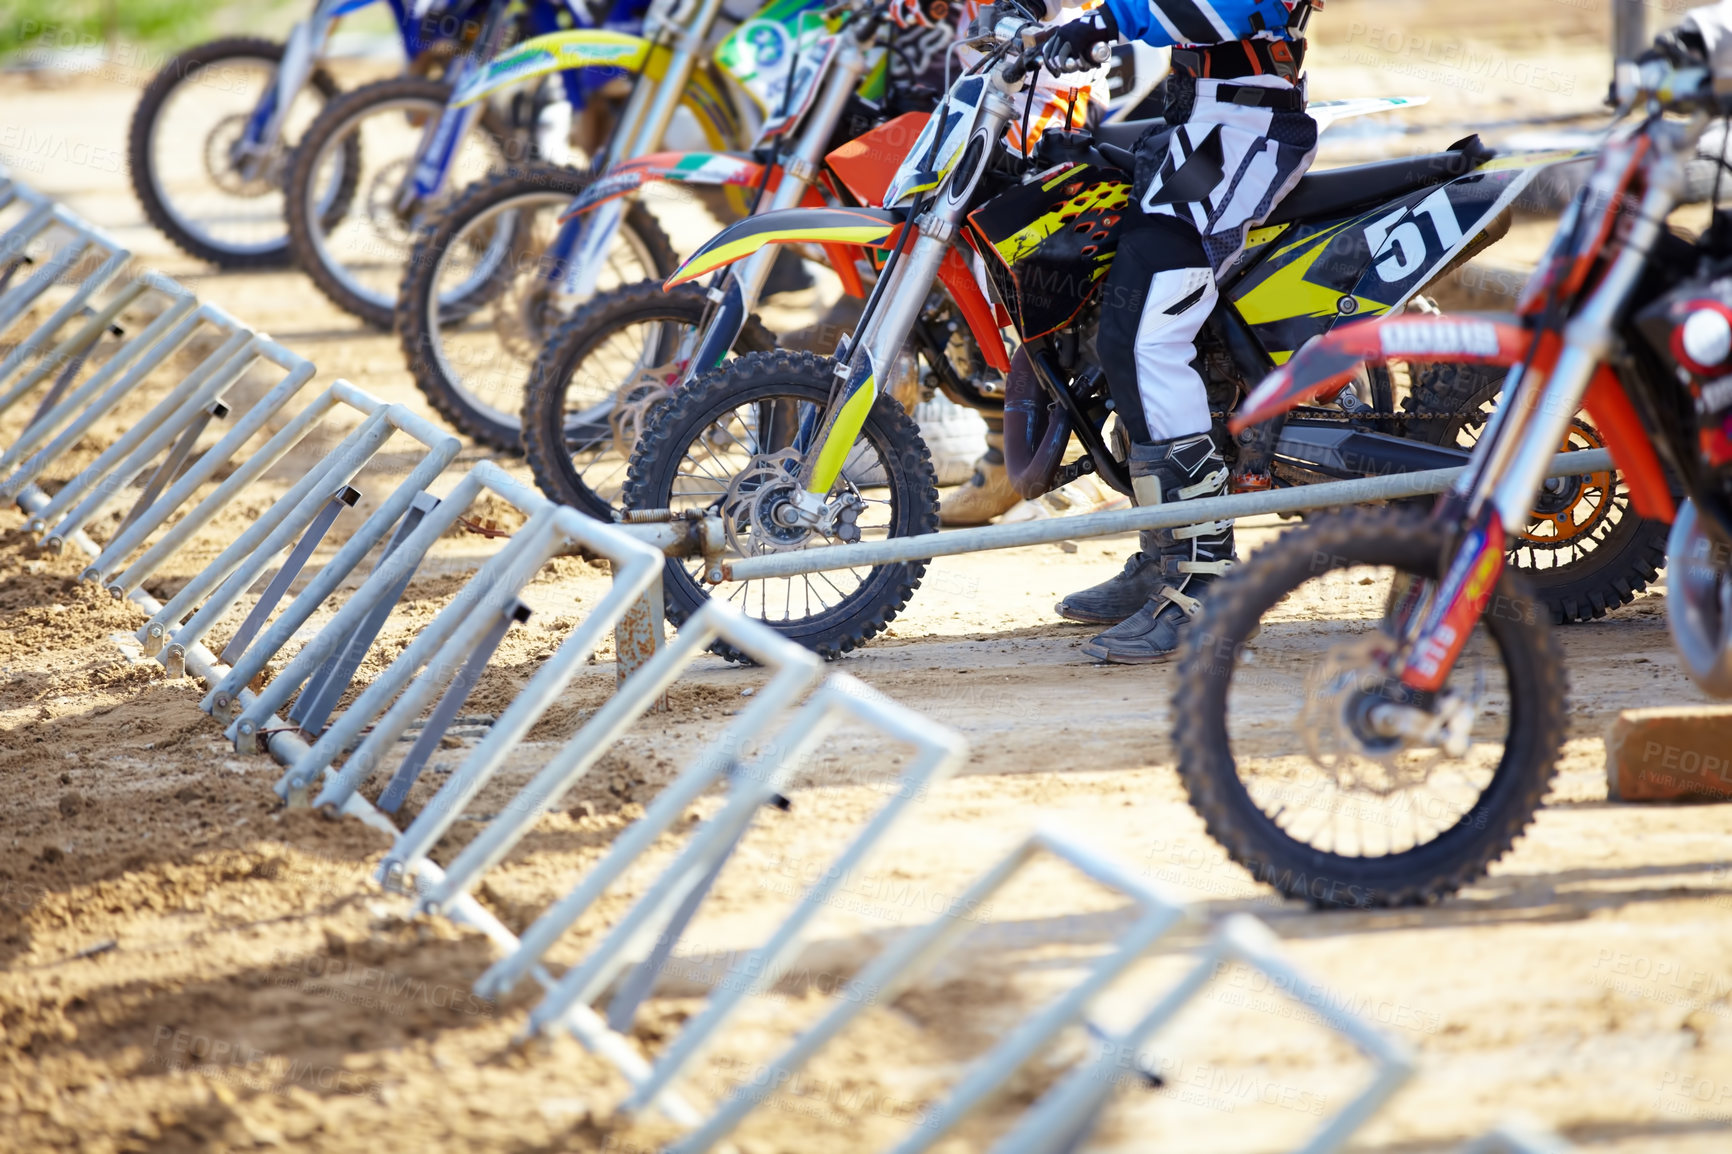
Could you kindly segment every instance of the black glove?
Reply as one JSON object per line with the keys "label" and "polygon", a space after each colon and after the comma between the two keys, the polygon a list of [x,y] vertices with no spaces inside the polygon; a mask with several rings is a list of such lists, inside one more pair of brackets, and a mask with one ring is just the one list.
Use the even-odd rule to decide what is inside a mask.
{"label": "black glove", "polygon": [[1693,67],[1706,66],[1708,62],[1706,46],[1700,32],[1692,28],[1679,28],[1664,32],[1657,36],[1652,47],[1638,57],[1638,63],[1645,64],[1657,61],[1664,61],[1675,67]]}
{"label": "black glove", "polygon": [[1110,46],[1119,39],[1119,28],[1110,10],[1103,4],[1083,17],[1059,26],[1044,43],[1044,60],[1049,71],[1058,75],[1092,70],[1105,62],[1108,53],[1102,51],[1097,59],[1097,45]]}

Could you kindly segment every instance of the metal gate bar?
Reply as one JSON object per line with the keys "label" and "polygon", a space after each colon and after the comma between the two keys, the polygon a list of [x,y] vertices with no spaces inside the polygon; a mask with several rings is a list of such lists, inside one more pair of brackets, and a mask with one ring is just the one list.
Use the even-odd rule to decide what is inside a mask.
{"label": "metal gate bar", "polygon": [[[414,574],[408,565],[398,564],[398,574],[343,647],[316,670],[303,688],[289,714],[291,720],[308,732],[317,734],[322,728],[382,629],[391,611],[401,599]],[[440,503],[428,493],[417,495],[383,552],[378,565],[383,567],[419,526],[427,513]]]}
{"label": "metal gate bar", "polygon": [[[461,450],[461,442],[404,407],[389,404],[377,413],[388,438],[392,431],[402,432],[419,442],[426,452],[402,481],[340,547],[255,643],[235,659],[229,677],[210,694],[211,712],[221,720],[225,706],[235,718],[249,716],[233,707],[237,690],[252,680],[375,548],[381,544],[424,491],[436,481]],[[273,700],[299,686],[300,681],[285,684],[280,676],[272,683]],[[236,747],[246,751],[250,743],[239,739]],[[261,720],[259,711],[249,715],[253,722]],[[268,542],[260,551],[273,553]],[[220,589],[212,605],[224,595]],[[233,577],[225,589],[237,583]],[[208,604],[200,615],[211,610]]]}
{"label": "metal gate bar", "polygon": [[[1264,924],[1249,915],[1239,914],[1225,918],[1202,951],[1197,964],[1128,1031],[1106,1040],[1094,1061],[1079,1065],[1028,1110],[1018,1127],[992,1148],[992,1154],[1041,1154],[1062,1149],[1096,1121],[1115,1087],[1119,1056],[1137,1052],[1213,980],[1226,963],[1239,962],[1271,978],[1271,985],[1318,1015],[1331,1029],[1347,1038],[1374,1063],[1375,1073],[1364,1089],[1327,1120],[1295,1154],[1326,1154],[1340,1149],[1411,1076],[1416,1061],[1407,1046],[1346,1011],[1320,986],[1280,956],[1276,937]],[[995,1054],[991,1059],[1000,1082],[1016,1071]],[[927,1148],[911,1140],[896,1149],[899,1154]]]}
{"label": "metal gate bar", "polygon": [[[822,675],[822,662],[808,650],[791,643],[718,601],[705,605],[680,631],[715,632],[692,651],[699,652],[724,629],[739,643],[749,645],[754,660],[773,670],[772,676],[734,720],[693,762],[652,800],[641,817],[620,834],[606,854],[569,893],[548,907],[524,933],[518,950],[494,963],[476,982],[476,992],[491,999],[505,995],[539,962],[556,940],[665,833],[674,827],[689,806],[717,783],[732,776],[737,792],[747,790],[764,770],[737,770],[740,752],[764,734]],[[575,762],[594,762],[583,744],[596,719],[570,740],[543,772],[548,778],[540,795],[568,782]],[[447,873],[446,881],[424,892],[422,903],[429,908],[476,880],[460,856]],[[594,996],[574,999],[588,1004]]]}
{"label": "metal gate bar", "polygon": [[[1465,470],[1459,467],[1316,484],[1060,518],[1053,518],[793,551],[713,563],[708,576],[712,582],[796,576],[815,572],[910,561],[1136,531],[1180,527],[1206,521],[1295,512],[1374,501],[1389,501],[1438,493],[1447,489]],[[1608,450],[1596,449],[1559,454],[1547,476],[1558,477],[1614,469]]]}
{"label": "metal gate bar", "polygon": [[196,302],[191,293],[159,274],[146,272],[134,276],[108,296],[101,309],[90,311],[83,326],[42,355],[38,362],[0,399],[0,412],[6,411],[58,366],[64,365],[59,379],[44,397],[30,423],[34,425],[60,404],[75,373],[80,369],[102,334],[115,326],[120,315],[148,291],[168,297],[167,306],[153,321],[140,336],[124,342],[109,359],[110,376],[194,306]]}
{"label": "metal gate bar", "polygon": [[[486,461],[471,470],[398,550],[407,565],[419,557],[485,489],[530,513],[529,519],[394,661],[282,776],[277,788],[282,797],[300,796],[372,725],[338,773],[328,778],[313,804],[340,809],[374,771],[408,726],[433,700],[485,634],[491,614],[503,609],[553,556],[583,548],[620,562],[627,569],[598,607],[543,665],[510,708],[496,721],[472,757],[503,757],[549,706],[587,658],[602,634],[661,577],[662,554],[615,527],[553,504]],[[386,593],[399,565],[395,557],[381,566],[276,679],[256,707],[273,709],[287,698],[271,693],[280,684],[307,676]],[[250,713],[236,727],[244,735]]]}
{"label": "metal gate bar", "polygon": [[[859,868],[913,802],[958,766],[967,749],[958,735],[888,700],[847,675],[835,674],[797,712],[763,756],[735,776],[731,793],[721,812],[704,824],[646,893],[626,913],[582,963],[571,968],[531,1013],[527,1032],[542,1032],[561,1021],[575,1005],[590,1005],[621,972],[639,960],[633,947],[652,942],[651,958],[671,953],[670,922],[682,931],[690,915],[681,905],[721,867],[763,807],[772,803],[795,771],[844,720],[862,722],[893,741],[914,746],[915,754],[892,796],[806,893],[772,937],[746,966],[754,981],[721,989],[664,1053],[623,1108],[634,1111],[655,1104],[684,1067],[725,1027],[746,998],[769,988],[783,975],[807,928],[845,876]],[[523,954],[550,946],[661,831],[651,828],[632,845],[620,844],[572,893],[549,909],[525,935]],[[714,756],[681,775],[685,787],[673,800],[688,802],[727,771]],[[476,986],[495,989],[504,963],[495,965]],[[670,803],[658,817],[665,820],[679,812]],[[521,970],[525,959],[513,958],[510,969]]]}
{"label": "metal gate bar", "polygon": [[344,509],[354,507],[362,494],[350,485],[344,485],[326,501],[283,562],[277,572],[220,654],[220,658],[232,667],[244,653]]}
{"label": "metal gate bar", "polygon": [[377,804],[382,811],[394,814],[398,810],[481,676],[512,624],[526,622],[532,613],[521,601],[514,601],[499,612],[490,627],[467,658],[463,667],[429,716],[409,752],[389,781]]}
{"label": "metal gate bar", "polygon": [[[0,457],[0,472],[12,470],[0,487],[0,495],[13,499],[53,461],[70,449],[97,420],[104,416],[185,343],[199,326],[208,324],[231,338],[241,327],[212,306],[198,306],[192,295],[180,289],[161,314],[120,348],[107,363],[48,412],[36,419]],[[194,372],[215,370],[238,343],[205,359],[209,367],[195,368]],[[1,413],[22,397],[27,390],[16,389],[0,401]],[[39,532],[47,523],[34,513],[29,520],[31,531]]]}
{"label": "metal gate bar", "polygon": [[220,401],[252,365],[262,360],[284,370],[277,383],[242,413],[227,432],[205,451],[164,497],[137,518],[136,531],[147,535],[173,514],[197,486],[204,484],[305,387],[317,370],[314,365],[262,335],[254,334],[225,362],[211,372],[178,406],[171,398],[160,403],[140,426],[154,425],[147,436],[134,437],[138,427],[130,431],[51,501],[45,515],[60,511],[85,492],[89,494],[46,532],[45,542],[52,549],[60,548],[69,533],[86,526],[189,427],[205,419],[210,405]]}
{"label": "metal gate bar", "polygon": [[[24,360],[42,351],[43,345],[66,321],[83,310],[92,296],[118,274],[131,259],[131,253],[98,229],[55,204],[44,214],[40,204],[0,237],[0,257],[20,256],[33,241],[48,239],[58,228],[69,234],[30,277],[0,294],[0,333],[10,327],[34,301],[59,282],[90,254],[101,255],[101,263],[84,277],[72,295],[0,362],[0,381],[4,381]],[[38,195],[30,192],[24,200]]]}

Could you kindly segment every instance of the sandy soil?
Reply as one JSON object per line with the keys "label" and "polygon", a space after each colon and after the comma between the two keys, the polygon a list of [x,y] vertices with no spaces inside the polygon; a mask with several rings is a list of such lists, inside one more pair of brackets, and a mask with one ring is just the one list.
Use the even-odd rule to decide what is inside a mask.
{"label": "sandy soil", "polygon": [[[1038,822],[1073,832],[1214,914],[1250,910],[1271,924],[1290,956],[1419,1053],[1420,1075],[1360,1137],[1362,1150],[1441,1151],[1513,1114],[1528,1114],[1594,1151],[1720,1151],[1732,1132],[1732,868],[1724,806],[1642,808],[1607,804],[1601,734],[1620,708],[1700,699],[1671,659],[1659,592],[1603,622],[1563,632],[1572,683],[1569,741],[1550,805],[1492,876],[1437,909],[1321,914],[1275,902],[1207,840],[1171,768],[1171,670],[1095,668],[1077,653],[1086,631],[1055,620],[1052,601],[1113,569],[1128,543],[1106,540],[939,561],[895,629],[839,668],[963,732],[971,746],[964,773],[930,792],[866,874],[848,879],[788,979],[750,1007],[681,1085],[701,1105],[752,1079],[889,939],[930,917]],[[411,921],[367,880],[385,841],[359,825],[275,807],[269,759],[237,756],[196,706],[197,691],[115,645],[141,617],[75,582],[82,560],[35,552],[9,521],[0,550],[0,969],[0,1150],[222,1150],[294,1146],[311,1149],[650,1150],[672,1130],[612,1115],[625,1083],[572,1041],[518,1046],[530,993],[487,1004],[469,990],[493,954],[484,940],[435,920]],[[991,905],[956,955],[911,993],[873,1008],[737,1135],[748,1153],[884,1149],[1008,1026],[1081,972],[1130,921],[1122,902],[1056,866],[1037,866]],[[1336,0],[1325,14],[1314,93],[1426,91],[1440,98],[1393,137],[1363,139],[1354,148],[1425,147],[1459,123],[1591,110],[1605,79],[1599,6],[1469,0],[1441,9],[1411,0]],[[1159,1046],[1165,1091],[1126,1084],[1093,1149],[1287,1150],[1361,1084],[1363,1063],[1253,974],[1230,969]],[[346,377],[390,399],[418,405],[392,337],[363,331],[291,274],[220,275],[175,253],[144,223],[116,166],[134,90],[115,78],[48,86],[0,76],[0,154],[26,179],[104,225],[153,264],[319,362],[322,378]],[[765,815],[732,862],[633,1034],[646,1054],[657,1054],[873,811],[901,755],[844,730],[801,775],[790,812]],[[707,658],[673,692],[670,712],[643,721],[482,886],[481,900],[516,929],[564,892],[764,679]],[[529,593],[536,615],[509,639],[468,712],[495,715],[606,587],[606,573],[571,559],[553,564]],[[611,691],[615,671],[605,649],[434,855],[445,861]],[[460,534],[445,541],[368,660],[376,671],[448,600],[488,543]],[[1121,1024],[1177,973],[1200,931],[1178,932],[1095,1007],[1103,1024]],[[945,1149],[983,1146],[1084,1044],[1070,1037]],[[556,948],[559,965],[582,956],[679,843],[671,836]],[[170,593],[262,506],[241,506],[209,529],[151,588]],[[120,412],[70,467],[84,463],[137,412]],[[443,752],[409,812],[462,754]]]}

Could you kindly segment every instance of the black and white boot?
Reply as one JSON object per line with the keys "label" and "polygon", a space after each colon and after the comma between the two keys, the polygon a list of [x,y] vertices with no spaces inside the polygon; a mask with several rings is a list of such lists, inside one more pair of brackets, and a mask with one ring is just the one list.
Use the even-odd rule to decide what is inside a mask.
{"label": "black and white boot", "polygon": [[[1141,551],[1114,581],[1122,583],[1121,593],[1132,594],[1145,585],[1155,586],[1138,609],[1085,645],[1082,653],[1098,661],[1123,664],[1154,663],[1168,658],[1178,649],[1185,629],[1200,610],[1199,598],[1206,586],[1232,566],[1234,549],[1233,522],[1221,519],[1185,527],[1144,532]],[[1224,495],[1227,489],[1229,470],[1209,434],[1205,433],[1147,444],[1132,443],[1129,463],[1137,505],[1148,506]]]}

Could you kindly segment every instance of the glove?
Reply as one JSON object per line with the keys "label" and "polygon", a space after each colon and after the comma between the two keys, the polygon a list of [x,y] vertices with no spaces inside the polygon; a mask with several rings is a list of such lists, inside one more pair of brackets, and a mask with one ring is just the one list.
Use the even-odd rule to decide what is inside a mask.
{"label": "glove", "polygon": [[902,29],[939,27],[947,22],[951,10],[948,0],[889,0],[889,15],[893,24]]}
{"label": "glove", "polygon": [[1119,39],[1119,28],[1110,10],[1102,5],[1079,19],[1060,25],[1047,39],[1044,49],[1044,60],[1049,71],[1056,75],[1094,70],[1106,61],[1104,50],[1097,59],[1097,46],[1109,46]]}

